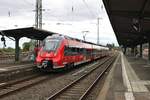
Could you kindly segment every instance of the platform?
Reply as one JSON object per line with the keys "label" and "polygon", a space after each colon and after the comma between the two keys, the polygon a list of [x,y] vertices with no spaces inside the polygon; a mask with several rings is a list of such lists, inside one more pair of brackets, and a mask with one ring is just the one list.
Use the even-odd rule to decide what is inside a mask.
{"label": "platform", "polygon": [[4,84],[2,83],[5,83],[9,81],[11,81],[18,78],[19,79],[20,77],[20,79],[25,76],[30,75],[33,73],[37,73],[37,70],[34,64],[32,63],[15,63],[17,64],[0,65],[0,86]]}
{"label": "platform", "polygon": [[106,79],[103,87],[100,92],[98,97],[97,100],[150,100],[150,64],[148,61],[141,58],[138,58],[130,56],[124,56],[122,52],[120,52],[120,54],[117,59],[109,73]]}

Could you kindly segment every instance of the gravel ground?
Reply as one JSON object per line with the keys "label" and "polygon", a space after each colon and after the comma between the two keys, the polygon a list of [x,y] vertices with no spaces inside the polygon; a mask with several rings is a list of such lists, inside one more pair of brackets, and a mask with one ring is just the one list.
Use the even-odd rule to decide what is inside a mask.
{"label": "gravel ground", "polygon": [[79,81],[71,87],[65,91],[57,97],[56,96],[56,100],[78,100],[87,89],[87,87],[88,89],[90,85],[93,84],[93,83],[97,77],[98,77],[101,72],[102,74],[102,71],[106,68],[106,64],[105,64],[101,66],[100,66],[97,70],[97,65],[93,67],[92,68],[96,67],[96,70],[95,70],[91,73],[85,77],[81,80]]}
{"label": "gravel ground", "polygon": [[94,89],[93,87],[86,99],[87,100],[96,100],[98,95],[99,95],[101,89],[102,89],[106,78],[109,73],[110,69],[111,70],[113,63],[110,68],[109,66],[109,70],[108,68],[106,73],[105,71],[105,75],[103,75],[101,79],[100,79],[96,85],[95,87],[94,85]]}
{"label": "gravel ground", "polygon": [[[45,100],[45,99],[59,90],[70,82],[74,80],[80,76],[82,75],[80,74],[84,74],[83,72],[79,72],[79,73],[76,71],[82,70],[86,69],[88,66],[88,71],[90,69],[89,65],[85,67],[82,67],[71,71],[69,72],[70,71],[62,73],[61,72],[60,76],[53,79],[50,78],[50,79],[40,84],[36,85],[24,90],[25,91],[21,91],[8,96],[0,100]],[[79,74],[75,74],[73,75],[71,74],[76,73],[77,72]],[[60,73],[56,73],[54,74],[58,74]],[[85,70],[84,72],[86,72]],[[51,73],[50,74],[51,76]]]}
{"label": "gravel ground", "polygon": [[107,76],[109,72],[109,70],[112,68],[109,68],[106,74],[102,77],[100,81],[99,80],[95,87],[91,90],[87,98],[85,99],[88,100],[96,100],[97,96],[98,96],[100,91],[102,88],[105,81],[105,79]]}

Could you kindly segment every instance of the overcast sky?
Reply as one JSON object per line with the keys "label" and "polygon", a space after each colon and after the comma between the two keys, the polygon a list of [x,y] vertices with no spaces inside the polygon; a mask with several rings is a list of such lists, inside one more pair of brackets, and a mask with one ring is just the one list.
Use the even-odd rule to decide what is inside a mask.
{"label": "overcast sky", "polygon": [[[114,43],[117,45],[116,37],[115,36],[111,26],[107,15],[105,9],[101,0],[44,0],[42,1],[43,5],[43,9],[45,9],[45,11],[43,11],[43,29],[44,29],[62,34],[81,39],[83,39],[83,31],[88,31],[86,34],[86,41],[88,41],[96,43],[97,41],[97,18],[100,18],[99,23],[100,42],[101,44]],[[15,28],[25,27],[29,27],[34,25],[35,21],[35,11],[34,13],[35,8],[35,4],[36,0],[0,0],[0,30]],[[8,39],[7,38],[6,44],[7,42],[7,47],[15,47],[14,42]],[[23,42],[28,41],[30,39],[22,38],[20,42],[20,46],[21,46]],[[3,47],[2,42],[0,42],[0,47]]]}

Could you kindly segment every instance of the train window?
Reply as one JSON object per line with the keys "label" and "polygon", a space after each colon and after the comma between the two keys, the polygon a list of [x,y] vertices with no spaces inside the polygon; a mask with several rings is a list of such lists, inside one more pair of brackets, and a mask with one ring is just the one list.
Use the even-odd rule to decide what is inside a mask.
{"label": "train window", "polygon": [[80,54],[80,48],[77,48],[77,53]]}
{"label": "train window", "polygon": [[56,49],[57,49],[60,42],[60,40],[52,39],[49,39],[45,40],[45,45],[44,43],[43,49],[46,51],[56,51]]}
{"label": "train window", "polygon": [[73,47],[71,48],[72,54],[73,55],[77,55],[78,54],[77,49],[78,48]]}
{"label": "train window", "polygon": [[83,54],[86,55],[87,53],[86,49],[83,49]]}
{"label": "train window", "polygon": [[70,49],[69,47],[65,46],[64,53],[64,55],[70,55],[71,50]]}
{"label": "train window", "polygon": [[87,49],[86,51],[86,55],[89,56],[90,56],[92,52],[90,52],[92,51]]}
{"label": "train window", "polygon": [[79,48],[72,47],[68,47],[66,46],[64,50],[64,55],[69,56],[78,55],[79,53]]}
{"label": "train window", "polygon": [[85,54],[85,49],[84,48],[80,48],[80,54]]}

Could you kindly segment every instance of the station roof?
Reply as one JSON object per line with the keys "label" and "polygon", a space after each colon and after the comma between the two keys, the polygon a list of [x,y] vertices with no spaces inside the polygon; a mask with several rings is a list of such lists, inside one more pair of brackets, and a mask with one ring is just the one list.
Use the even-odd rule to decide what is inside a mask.
{"label": "station roof", "polygon": [[113,28],[118,41],[119,45],[121,45],[129,47],[135,46],[142,43],[146,43],[148,40],[150,36],[150,0],[103,0],[104,4],[110,20],[111,24]]}
{"label": "station roof", "polygon": [[28,27],[24,28],[19,28],[15,29],[3,30],[0,31],[0,35],[3,35],[9,37],[20,38],[25,37],[38,40],[42,40],[48,36],[53,34],[57,34],[56,33],[48,31],[42,29],[38,29],[33,27]]}

